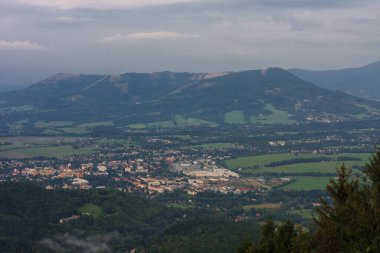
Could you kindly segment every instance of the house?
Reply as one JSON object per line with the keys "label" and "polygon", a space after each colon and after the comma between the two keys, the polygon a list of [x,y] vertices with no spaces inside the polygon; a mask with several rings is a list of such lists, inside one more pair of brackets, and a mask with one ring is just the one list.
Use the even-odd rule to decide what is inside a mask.
{"label": "house", "polygon": [[63,218],[60,219],[59,222],[61,224],[69,222],[80,218],[80,215],[72,215],[71,217]]}

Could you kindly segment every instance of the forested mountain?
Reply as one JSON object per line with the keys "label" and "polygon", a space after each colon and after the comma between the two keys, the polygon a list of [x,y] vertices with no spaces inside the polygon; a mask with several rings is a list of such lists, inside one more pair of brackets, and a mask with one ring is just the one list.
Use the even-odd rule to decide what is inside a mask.
{"label": "forested mountain", "polygon": [[[378,117],[380,109],[379,103],[362,99],[339,92],[330,91],[303,80],[280,68],[268,68],[270,69],[214,74],[204,74],[163,72],[148,74],[128,73],[116,76],[102,75],[90,75],[58,74],[38,83],[17,91],[8,92],[0,94],[1,106],[0,111],[2,115],[1,122],[3,126],[22,121],[24,125],[33,126],[37,120],[54,121],[69,121],[77,123],[100,122],[109,121],[118,126],[123,126],[136,123],[171,121],[177,116],[192,119],[199,124],[261,124],[306,122],[312,120],[331,122]],[[239,118],[235,123],[231,118]]]}
{"label": "forested mountain", "polygon": [[376,62],[365,66],[357,68],[350,68],[338,70],[315,71],[302,69],[291,69],[289,71],[303,79],[325,88],[332,90],[338,90],[357,96],[369,99],[380,100],[380,62]]}

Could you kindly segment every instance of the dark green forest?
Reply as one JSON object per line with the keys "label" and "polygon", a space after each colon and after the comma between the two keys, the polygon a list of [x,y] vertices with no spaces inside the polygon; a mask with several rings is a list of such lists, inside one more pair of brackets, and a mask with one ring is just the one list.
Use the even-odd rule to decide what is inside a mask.
{"label": "dark green forest", "polygon": [[[259,227],[251,222],[241,222],[237,223],[222,213],[200,208],[189,209],[171,208],[143,196],[138,196],[117,191],[107,190],[73,191],[63,190],[49,191],[34,185],[26,184],[2,183],[0,187],[0,252],[128,252],[134,248],[138,252],[234,252],[243,241],[254,239]],[[60,225],[59,220],[74,215],[82,215],[78,219]],[[97,210],[93,213],[85,214],[80,210],[83,205]]]}

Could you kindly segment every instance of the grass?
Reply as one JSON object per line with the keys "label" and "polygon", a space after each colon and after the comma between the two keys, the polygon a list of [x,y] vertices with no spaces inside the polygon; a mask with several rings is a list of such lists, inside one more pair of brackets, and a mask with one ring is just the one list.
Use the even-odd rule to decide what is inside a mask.
{"label": "grass", "polygon": [[105,126],[112,126],[115,124],[111,121],[104,121],[100,122],[95,122],[85,123],[78,125],[81,127],[86,127],[84,128],[90,127]]}
{"label": "grass", "polygon": [[188,209],[196,207],[195,205],[189,204],[172,203],[171,203],[166,205],[168,206],[168,207],[180,209]]}
{"label": "grass", "polygon": [[291,124],[297,122],[294,120],[290,119],[287,111],[277,110],[274,106],[270,104],[266,104],[264,108],[272,113],[270,115],[250,116],[249,120],[251,121],[249,122],[256,124],[256,123],[263,124]]}
{"label": "grass", "polygon": [[[323,162],[305,163],[301,163],[282,166],[274,167],[267,167],[255,169],[243,169],[242,172],[249,174],[254,174],[277,173],[293,174],[310,173],[325,173],[334,174],[337,168],[341,166],[343,162],[341,161],[331,161],[329,162]],[[351,167],[354,165],[362,165],[365,163],[362,161],[349,161],[344,163],[347,167]],[[360,173],[356,170],[353,170],[354,173]]]}
{"label": "grass", "polygon": [[[348,157],[361,159],[361,161],[349,161],[345,162],[348,166],[357,165],[363,165],[368,159],[372,155],[369,153],[341,153],[333,155],[322,155],[305,153],[297,154],[297,155],[290,153],[283,153],[281,154],[272,154],[252,156],[244,157],[240,157],[226,161],[226,165],[231,169],[242,168],[247,168],[255,166],[262,167],[271,163],[274,162],[286,161],[291,159],[304,158],[302,159],[311,158],[316,158],[324,156],[334,159],[338,157]],[[342,163],[342,161],[329,161],[324,163],[320,162],[316,163],[303,163],[284,166],[279,166],[282,167],[297,166],[293,168],[297,168],[303,164],[303,166],[310,164],[328,164],[330,165],[336,163],[338,168]],[[272,167],[270,168],[266,168],[264,169],[278,168],[276,167]]]}
{"label": "grass", "polygon": [[115,144],[126,145],[130,144],[130,141],[127,139],[120,139],[106,138],[102,138],[104,139],[100,139],[96,141],[99,144],[112,144],[110,145]]}
{"label": "grass", "polygon": [[217,124],[213,122],[208,121],[196,118],[185,117],[185,116],[176,114],[174,118],[174,123],[177,127],[196,126],[205,125],[212,126],[216,126]]}
{"label": "grass", "polygon": [[191,147],[196,148],[213,149],[230,149],[234,147],[234,144],[232,143],[204,143],[206,144],[195,145]]}
{"label": "grass", "polygon": [[60,135],[64,132],[62,131],[61,131],[53,129],[46,129],[40,134],[47,135]]}
{"label": "grass", "polygon": [[35,126],[39,128],[51,128],[60,127],[71,126],[75,123],[71,121],[52,121],[38,120],[37,122],[36,120]]}
{"label": "grass", "polygon": [[29,158],[42,156],[45,157],[57,158],[61,158],[66,156],[88,154],[94,152],[95,148],[93,147],[86,147],[75,149],[69,145],[62,145],[60,146],[55,146],[37,147],[21,148],[8,150],[0,151],[0,158],[20,158],[18,159],[25,158]]}
{"label": "grass", "polygon": [[228,124],[244,124],[246,123],[245,116],[243,112],[244,111],[235,110],[233,111],[231,111],[224,114],[224,122]]}
{"label": "grass", "polygon": [[96,145],[91,145],[78,148],[73,148],[72,144],[78,144],[78,138],[70,137],[52,137],[30,136],[18,136],[16,137],[1,137],[0,140],[1,143],[10,142],[12,145],[4,145],[0,146],[0,158],[31,158],[40,156],[56,158],[59,158],[76,154],[80,155],[83,154],[88,154],[94,152],[96,149]]}
{"label": "grass", "polygon": [[159,121],[161,122],[146,123],[146,126],[150,128],[173,128],[175,127],[175,123],[174,125],[173,121]]}
{"label": "grass", "polygon": [[129,124],[128,126],[129,128],[138,129],[143,129],[147,127],[144,123],[137,123],[133,124]]}
{"label": "grass", "polygon": [[293,215],[299,215],[306,219],[312,219],[314,216],[315,212],[311,209],[302,209],[298,210],[291,210],[286,212],[287,214],[292,216]]}
{"label": "grass", "polygon": [[337,146],[327,146],[323,148],[326,149],[363,149],[363,146],[357,145],[344,145],[340,146],[336,145]]}
{"label": "grass", "polygon": [[78,125],[78,126],[62,128],[58,128],[61,130],[66,134],[84,134],[89,133],[88,129],[86,127]]}
{"label": "grass", "polygon": [[243,206],[243,207],[245,210],[254,209],[252,208],[257,209],[276,209],[281,208],[282,204],[278,203],[265,203],[261,204],[247,205]]}
{"label": "grass", "polygon": [[360,113],[358,114],[352,115],[355,119],[359,120],[366,119],[370,117],[367,113]]}
{"label": "grass", "polygon": [[99,217],[103,212],[101,207],[92,203],[88,203],[86,204],[85,204],[79,208],[78,209],[79,212],[89,214],[95,217]]}
{"label": "grass", "polygon": [[298,158],[310,158],[315,157],[315,155],[309,154],[301,154],[295,155],[291,153],[285,153],[283,154],[273,154],[261,155],[245,157],[241,157],[234,159],[228,160],[227,159],[226,164],[230,169],[243,168],[251,167],[256,165],[260,167],[273,162],[283,161]]}
{"label": "grass", "polygon": [[59,140],[63,140],[67,141],[71,140],[75,140],[75,138],[71,138],[61,137],[62,138],[55,137],[51,137],[31,136],[18,136],[16,137],[0,137],[0,142],[4,142],[21,143],[50,143],[55,142]]}
{"label": "grass", "polygon": [[45,130],[44,129],[43,134],[49,135],[70,134],[84,134],[89,133],[88,127],[89,128],[99,126],[113,126],[113,122],[109,121],[99,122],[93,122],[74,125],[73,126],[74,122],[66,121],[37,121],[35,124],[36,127],[43,128],[49,128]]}
{"label": "grass", "polygon": [[340,153],[337,155],[334,156],[336,157],[340,157],[338,156],[343,157],[341,156],[347,157],[358,158],[362,160],[363,161],[367,162],[370,157],[372,157],[372,154],[370,153]]}
{"label": "grass", "polygon": [[[322,162],[311,162],[297,163],[272,167],[267,167],[265,166],[273,162],[285,161],[297,158],[316,158],[321,157],[321,155],[311,154],[300,154],[296,155],[289,153],[284,154],[274,154],[262,155],[246,157],[242,157],[226,161],[226,165],[231,169],[235,169],[240,168],[239,173],[247,175],[255,175],[253,176],[269,174],[283,174],[297,176],[301,176],[307,174],[316,174],[316,177],[295,177],[298,178],[302,178],[310,180],[311,178],[315,178],[318,182],[322,182],[318,179],[324,178],[324,181],[316,186],[312,184],[306,184],[304,188],[310,187],[313,189],[323,189],[325,186],[327,181],[325,177],[318,176],[318,173],[334,175],[336,174],[336,169],[340,167],[344,162],[335,160]],[[344,163],[347,167],[362,166],[366,163],[371,155],[370,153],[341,153],[333,155],[324,155],[332,159],[336,159],[339,157],[348,157],[361,159],[358,161],[345,161]],[[361,171],[354,168],[353,173],[361,173]],[[291,184],[291,187],[298,187],[296,182]]]}
{"label": "grass", "polygon": [[34,109],[34,107],[30,105],[24,105],[20,106],[17,106],[8,108],[11,109],[13,111],[30,111]]}
{"label": "grass", "polygon": [[131,128],[135,129],[156,128],[172,128],[179,127],[198,126],[202,125],[213,126],[217,126],[217,124],[216,123],[200,119],[187,117],[178,114],[176,115],[175,115],[173,120],[161,121],[158,122],[142,123],[129,124],[128,127]]}
{"label": "grass", "polygon": [[303,190],[307,191],[308,190],[324,190],[326,189],[326,185],[328,184],[331,177],[322,177],[302,176],[296,176],[298,177],[294,177],[296,181],[293,182],[287,185],[280,187],[283,189],[289,189],[298,191]]}
{"label": "grass", "polygon": [[278,131],[280,132],[275,132],[276,135],[282,135],[280,136],[291,135],[296,135],[300,133],[298,132],[288,131],[290,132]]}

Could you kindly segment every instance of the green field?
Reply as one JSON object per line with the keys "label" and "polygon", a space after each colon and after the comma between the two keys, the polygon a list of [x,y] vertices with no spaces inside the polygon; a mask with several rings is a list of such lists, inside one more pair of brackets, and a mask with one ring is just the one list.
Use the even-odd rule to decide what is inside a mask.
{"label": "green field", "polygon": [[90,132],[88,131],[87,127],[82,126],[78,125],[79,126],[68,127],[56,129],[58,130],[62,130],[64,134],[85,134]]}
{"label": "green field", "polygon": [[[63,137],[48,137],[26,136],[20,136],[16,137],[6,137],[0,138],[0,142],[4,143],[9,141],[10,145],[4,145],[0,146],[0,158],[28,158],[40,156],[51,157],[56,157],[56,158],[73,155],[74,154],[88,154],[94,152],[96,148],[94,144],[92,147],[92,145],[79,148],[73,148],[71,144],[77,143],[77,138]],[[61,145],[57,145],[58,142]]]}
{"label": "green field", "polygon": [[100,122],[94,122],[79,124],[78,126],[87,128],[88,127],[106,126],[112,126],[115,124],[111,121],[104,121]]}
{"label": "green field", "polygon": [[174,120],[174,122],[177,127],[196,126],[203,125],[214,126],[218,125],[216,123],[200,119],[196,118],[185,117],[181,115],[175,115]]}
{"label": "green field", "polygon": [[21,106],[17,106],[8,108],[6,108],[11,110],[14,111],[29,111],[34,109],[34,107],[30,105],[25,105]]}
{"label": "green field", "polygon": [[273,105],[269,104],[266,104],[264,108],[272,113],[268,115],[252,116],[249,117],[250,122],[256,124],[256,123],[263,124],[291,124],[297,122],[294,120],[289,118],[288,112],[276,109]]}
{"label": "green field", "polygon": [[227,159],[226,164],[230,169],[243,168],[252,167],[257,165],[258,166],[263,166],[270,163],[275,162],[284,161],[297,158],[309,158],[316,157],[316,155],[310,154],[297,154],[297,155],[290,153],[286,153],[282,154],[273,154],[261,155],[245,157],[241,157],[234,159],[228,160]]}
{"label": "green field", "polygon": [[[231,169],[242,168],[247,168],[255,166],[262,167],[269,164],[273,162],[278,162],[285,161],[293,159],[299,159],[316,158],[324,156],[334,159],[338,157],[348,157],[361,159],[363,161],[349,161],[345,162],[348,166],[357,165],[363,165],[368,159],[372,155],[369,153],[342,153],[334,155],[322,155],[306,153],[297,154],[287,153],[283,153],[281,154],[273,154],[261,155],[245,157],[241,157],[225,161],[227,166]],[[324,163],[322,162],[316,162],[324,168],[323,164],[334,165],[334,162],[341,165],[343,161],[328,161]],[[296,166],[295,169],[297,169],[301,166],[298,165],[308,164],[310,163],[302,163],[296,164],[290,166]],[[264,168],[267,169],[277,168],[278,167]],[[284,165],[279,167],[285,167]],[[286,166],[289,167],[289,165]]]}
{"label": "green field", "polygon": [[52,121],[38,120],[37,122],[36,120],[35,126],[39,128],[51,128],[60,127],[71,126],[75,123],[71,121]]}
{"label": "green field", "polygon": [[233,111],[231,111],[224,114],[224,122],[228,124],[244,124],[246,123],[245,116],[243,112],[244,111],[235,110]]}
{"label": "green field", "polygon": [[195,145],[191,147],[196,148],[213,149],[230,149],[234,147],[234,144],[232,143],[204,143],[206,144]]}
{"label": "green field", "polygon": [[152,127],[161,128],[171,128],[175,127],[175,123],[174,125],[173,121],[159,121],[161,122],[146,123],[146,126],[149,128],[154,128]]}
{"label": "green field", "polygon": [[304,218],[308,219],[312,219],[314,217],[315,213],[315,211],[311,209],[301,209],[299,210],[291,210],[286,212],[287,214],[291,216],[294,215],[299,215],[303,217]]}
{"label": "green field", "polygon": [[128,126],[129,128],[138,129],[143,129],[147,127],[146,124],[142,123],[136,123],[134,124],[129,124]]}
{"label": "green field", "polygon": [[298,190],[296,191],[303,190],[324,190],[326,189],[326,185],[328,184],[331,177],[322,177],[302,176],[298,176],[294,177],[296,181],[295,181],[280,188],[285,189]]}
{"label": "green field", "polygon": [[171,208],[183,209],[187,209],[194,208],[197,206],[193,204],[185,204],[175,203],[171,203],[166,205]]}
{"label": "green field", "polygon": [[111,145],[115,144],[122,145],[126,145],[130,144],[130,141],[127,139],[117,139],[109,138],[111,139],[105,138],[101,139],[98,139],[96,142],[96,143],[101,144],[111,144]]}
{"label": "green field", "polygon": [[63,133],[63,131],[61,131],[53,129],[46,129],[40,134],[52,136],[62,135]]}
{"label": "green field", "polygon": [[89,128],[93,127],[102,126],[113,126],[113,122],[109,121],[99,122],[93,122],[74,125],[74,122],[68,121],[50,121],[38,120],[40,121],[36,121],[35,126],[38,128],[46,129],[42,132],[42,134],[47,135],[53,135],[74,134],[84,134],[89,133]]}
{"label": "green field", "polygon": [[78,209],[79,212],[83,214],[87,214],[91,215],[95,217],[99,217],[103,212],[101,207],[92,203],[88,203],[86,204],[85,204],[79,208]]}
{"label": "green field", "polygon": [[154,128],[171,128],[177,127],[198,126],[202,125],[213,126],[217,126],[217,124],[213,122],[208,121],[196,118],[185,117],[181,115],[175,115],[174,119],[172,120],[160,121],[158,122],[142,123],[129,124],[128,127],[131,128],[137,129]]}
{"label": "green field", "polygon": [[[329,162],[325,162],[305,163],[294,164],[275,167],[269,167],[254,169],[244,169],[240,171],[245,174],[249,174],[256,175],[254,174],[277,173],[293,174],[310,173],[325,173],[334,174],[337,168],[339,168],[343,163],[342,161],[333,161]],[[365,163],[362,161],[349,161],[344,164],[348,167],[351,167],[355,165],[362,165]],[[353,170],[354,173],[360,173],[359,171]]]}
{"label": "green field", "polygon": [[59,146],[32,147],[26,148],[17,148],[1,151],[0,152],[0,158],[29,158],[42,156],[45,157],[59,158],[76,154],[78,155],[91,153],[95,151],[95,147],[87,147],[75,149],[69,145],[63,145]]}

